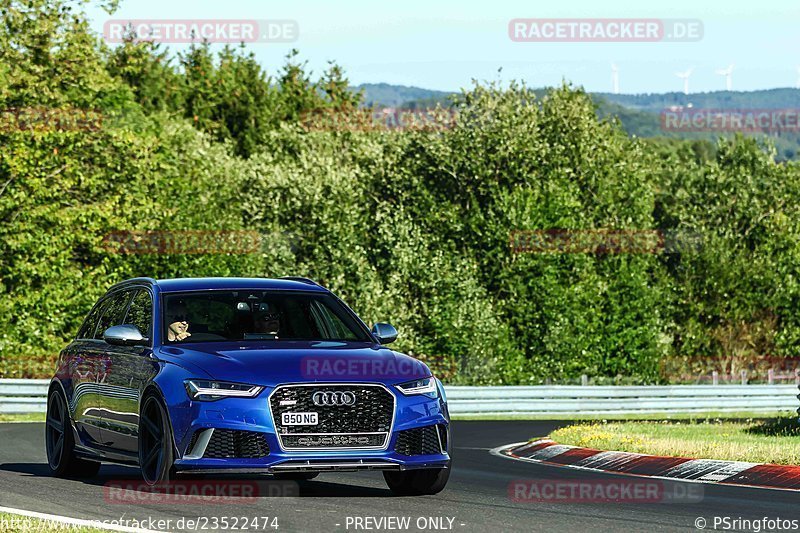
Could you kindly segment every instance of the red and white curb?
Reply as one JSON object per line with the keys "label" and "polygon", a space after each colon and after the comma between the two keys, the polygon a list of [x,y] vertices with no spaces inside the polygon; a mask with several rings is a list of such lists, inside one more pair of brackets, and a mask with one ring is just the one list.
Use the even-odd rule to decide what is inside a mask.
{"label": "red and white curb", "polygon": [[714,460],[656,456],[625,452],[607,451],[558,444],[550,439],[540,439],[535,441],[505,445],[491,450],[492,454],[505,458],[555,466],[607,473],[694,482],[796,491],[800,491],[800,466],[794,466]]}

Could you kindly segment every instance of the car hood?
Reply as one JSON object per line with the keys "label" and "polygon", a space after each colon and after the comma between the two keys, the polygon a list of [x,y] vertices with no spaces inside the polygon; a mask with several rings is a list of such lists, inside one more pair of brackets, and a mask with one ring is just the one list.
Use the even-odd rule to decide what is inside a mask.
{"label": "car hood", "polygon": [[309,382],[378,382],[392,384],[430,376],[431,372],[425,364],[411,357],[375,344],[363,342],[309,341],[270,341],[255,343],[251,341],[242,343],[202,343],[166,346],[159,349],[159,354],[166,359],[177,359],[177,363],[189,368],[196,368],[205,372],[208,376],[198,375],[199,378],[272,386],[284,383]]}

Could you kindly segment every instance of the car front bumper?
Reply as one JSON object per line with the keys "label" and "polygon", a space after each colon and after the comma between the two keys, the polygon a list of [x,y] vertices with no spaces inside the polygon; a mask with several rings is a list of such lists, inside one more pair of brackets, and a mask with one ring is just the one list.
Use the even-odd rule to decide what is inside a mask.
{"label": "car front bumper", "polygon": [[[176,470],[184,472],[207,473],[247,472],[258,473],[309,472],[374,470],[405,470],[425,468],[447,468],[450,464],[449,417],[446,404],[442,399],[423,396],[407,396],[393,392],[396,398],[394,423],[383,448],[343,449],[331,448],[307,450],[285,450],[278,438],[271,414],[266,401],[269,391],[265,391],[257,398],[228,398],[213,402],[187,402],[170,409],[177,451]],[[218,458],[204,457],[201,450],[197,452],[196,434],[204,435],[207,429],[251,432],[262,435],[270,451],[262,457],[230,457]],[[395,450],[400,432],[437,425],[444,428],[444,433],[440,435],[438,453],[406,455]]]}

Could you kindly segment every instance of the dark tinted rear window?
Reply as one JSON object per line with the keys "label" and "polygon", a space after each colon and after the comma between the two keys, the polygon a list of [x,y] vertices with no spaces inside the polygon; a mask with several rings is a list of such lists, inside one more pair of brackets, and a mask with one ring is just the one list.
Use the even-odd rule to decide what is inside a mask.
{"label": "dark tinted rear window", "polygon": [[107,302],[102,302],[99,304],[95,305],[85,319],[79,330],[76,338],[81,339],[90,339],[94,338],[94,333],[97,325],[98,319],[103,309]]}

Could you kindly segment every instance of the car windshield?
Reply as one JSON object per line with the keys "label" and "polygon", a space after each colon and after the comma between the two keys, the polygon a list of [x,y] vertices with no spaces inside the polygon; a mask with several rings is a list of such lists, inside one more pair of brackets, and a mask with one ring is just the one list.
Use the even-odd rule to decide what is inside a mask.
{"label": "car windshield", "polygon": [[168,294],[164,296],[163,328],[165,341],[171,343],[266,340],[316,340],[367,341],[371,340],[365,329],[339,301],[328,294],[274,292],[254,290],[214,291]]}

